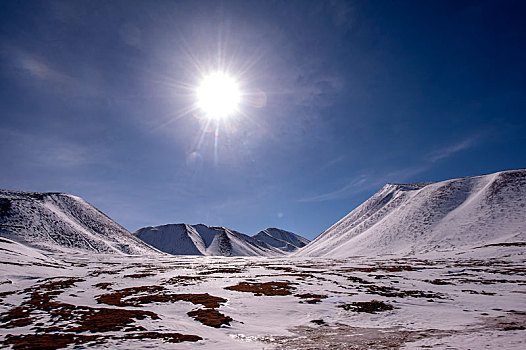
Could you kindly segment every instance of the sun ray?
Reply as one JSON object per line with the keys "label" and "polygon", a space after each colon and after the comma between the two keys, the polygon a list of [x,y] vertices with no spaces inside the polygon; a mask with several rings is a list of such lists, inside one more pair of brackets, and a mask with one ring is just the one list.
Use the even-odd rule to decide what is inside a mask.
{"label": "sun ray", "polygon": [[206,76],[196,91],[197,105],[206,117],[214,119],[221,119],[229,117],[237,111],[241,96],[237,83],[232,77],[225,73],[221,72],[215,72]]}

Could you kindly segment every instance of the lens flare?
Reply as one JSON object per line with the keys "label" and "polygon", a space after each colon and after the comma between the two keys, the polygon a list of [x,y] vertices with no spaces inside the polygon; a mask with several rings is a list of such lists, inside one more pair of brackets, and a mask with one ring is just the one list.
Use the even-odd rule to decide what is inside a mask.
{"label": "lens flare", "polygon": [[230,76],[221,72],[217,72],[206,76],[197,90],[197,105],[207,117],[218,120],[232,116],[237,110],[241,98],[241,94],[236,81]]}

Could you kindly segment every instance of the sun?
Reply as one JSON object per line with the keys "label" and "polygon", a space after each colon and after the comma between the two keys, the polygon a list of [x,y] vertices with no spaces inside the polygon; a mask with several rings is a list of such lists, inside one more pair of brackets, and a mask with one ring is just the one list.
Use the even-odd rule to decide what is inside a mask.
{"label": "sun", "polygon": [[241,94],[236,81],[234,78],[227,74],[222,72],[215,72],[205,77],[196,91],[197,103],[198,108],[209,118],[218,120],[230,117],[237,111],[241,98]]}

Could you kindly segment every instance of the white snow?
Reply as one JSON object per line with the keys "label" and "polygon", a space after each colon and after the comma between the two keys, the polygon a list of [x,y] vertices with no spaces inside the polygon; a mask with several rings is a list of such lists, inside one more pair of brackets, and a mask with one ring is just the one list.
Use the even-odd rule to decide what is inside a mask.
{"label": "white snow", "polygon": [[223,227],[211,227],[201,224],[196,225],[178,224],[167,224],[167,225],[144,227],[134,233],[138,238],[162,251],[175,255],[197,255],[220,256],[276,256],[295,250],[307,240],[302,237],[287,231],[276,229],[267,229],[251,237],[245,234]]}
{"label": "white snow", "polygon": [[253,238],[264,242],[272,246],[288,252],[294,251],[304,246],[310,242],[310,241],[305,238],[288,231],[276,228],[267,228],[254,235]]}
{"label": "white snow", "polygon": [[485,244],[509,242],[526,242],[526,170],[502,171],[494,174],[462,178],[433,183],[422,183],[402,185],[388,184],[369,199],[320,235],[308,245],[295,253],[299,256],[349,257],[355,255],[409,254],[449,250],[468,249]]}
{"label": "white snow", "polygon": [[[160,318],[135,320],[133,326],[145,328],[141,332],[175,332],[200,336],[204,340],[175,344],[167,343],[161,339],[143,340],[121,339],[131,331],[82,332],[78,334],[96,336],[99,343],[88,343],[91,349],[141,349],[148,347],[163,349],[179,348],[218,349],[369,349],[402,348],[415,349],[427,346],[442,349],[480,349],[490,344],[506,349],[521,349],[525,346],[526,306],[525,247],[494,247],[480,248],[483,259],[449,253],[408,257],[333,259],[328,258],[171,256],[163,255],[155,257],[100,254],[65,254],[37,251],[6,240],[0,242],[0,247],[7,248],[12,252],[0,251],[0,345],[11,335],[35,334],[36,323],[43,330],[40,334],[65,334],[72,323],[61,320],[44,309],[31,311],[31,324],[7,328],[10,311],[24,303],[32,294],[27,290],[47,282],[75,277],[81,279],[72,286],[57,291],[56,301],[82,307],[147,311],[155,313]],[[113,306],[97,302],[98,296],[127,288],[141,286],[160,286],[166,289],[165,293],[206,293],[228,300],[216,310],[234,319],[230,325],[214,329],[189,317],[186,313],[202,307],[185,301],[148,303],[134,307]],[[282,296],[259,296],[252,293],[224,289],[242,282],[273,282],[290,282],[293,294]],[[395,309],[376,313],[368,313],[346,310],[340,306],[376,300],[392,305]],[[299,295],[309,293],[326,296],[317,303],[306,303]],[[197,279],[177,282],[181,276],[189,276]],[[107,283],[109,290],[98,287],[100,283]],[[322,321],[321,325],[314,324],[313,320]]]}
{"label": "white snow", "polygon": [[61,251],[68,250],[80,250],[100,253],[133,254],[158,254],[158,251],[135,237],[104,214],[85,201],[72,195],[57,193],[41,193],[0,190],[0,200],[2,204],[2,212],[0,216],[0,235],[13,240],[36,247]]}
{"label": "white snow", "polygon": [[[519,170],[439,182],[404,185],[388,185],[300,251],[287,256],[271,244],[226,228],[201,225],[167,225],[149,228],[143,232],[161,246],[182,247],[186,252],[213,256],[168,255],[151,248],[84,201],[70,195],[0,191],[0,347],[7,348],[17,343],[17,335],[37,347],[49,337],[59,339],[76,338],[80,343],[52,344],[60,348],[127,349],[296,349],[489,349],[493,348],[517,350],[526,348],[526,307],[525,170]],[[215,329],[190,316],[189,312],[206,309],[202,303],[169,298],[175,296],[208,298],[205,293],[223,300],[214,310],[233,319]],[[228,288],[268,282],[285,285],[290,293],[285,295],[266,295]],[[88,313],[101,311],[143,313],[144,317],[132,316],[97,318],[80,331],[74,328],[91,319]],[[196,342],[168,343],[161,335],[169,332],[202,337]],[[112,304],[116,297],[129,304]],[[127,296],[126,289],[141,288]],[[129,336],[146,336],[152,339],[134,339]],[[109,324],[105,329],[97,328],[101,322]]]}

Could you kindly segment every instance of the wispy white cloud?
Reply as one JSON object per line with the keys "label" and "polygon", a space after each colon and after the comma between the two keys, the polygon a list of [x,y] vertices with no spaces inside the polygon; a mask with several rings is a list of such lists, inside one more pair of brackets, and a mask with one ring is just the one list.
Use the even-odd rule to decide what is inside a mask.
{"label": "wispy white cloud", "polygon": [[347,158],[343,155],[341,155],[329,161],[320,167],[321,170],[333,167],[335,165],[345,160]]}
{"label": "wispy white cloud", "polygon": [[431,165],[427,164],[400,169],[379,175],[375,175],[372,171],[365,172],[349,181],[343,186],[336,190],[321,194],[303,198],[298,200],[298,202],[317,202],[341,199],[369,190],[379,188],[387,183],[403,183],[412,177],[429,169]]}
{"label": "wispy white cloud", "polygon": [[304,198],[298,200],[298,202],[318,202],[338,199],[346,197],[354,193],[356,193],[362,190],[367,181],[367,176],[361,175],[353,179],[342,187],[336,190],[325,193]]}
{"label": "wispy white cloud", "polygon": [[100,147],[96,146],[89,146],[81,145],[70,140],[56,138],[49,136],[4,128],[0,128],[0,136],[9,149],[10,154],[16,154],[18,158],[24,161],[35,165],[59,167],[73,167],[106,162],[106,151]]}
{"label": "wispy white cloud", "polygon": [[475,145],[476,137],[470,137],[461,141],[445,147],[431,152],[427,155],[427,159],[432,162],[435,162],[449,157],[461,151],[471,148]]}
{"label": "wispy white cloud", "polygon": [[[430,169],[434,166],[437,161],[445,159],[452,156],[457,153],[475,146],[481,136],[471,136],[460,141],[428,153],[420,164],[395,170],[379,175],[372,171],[366,171],[362,174],[349,180],[346,184],[335,190],[320,194],[299,199],[298,202],[317,202],[333,200],[345,198],[358,193],[375,188],[379,188],[387,183],[405,183],[413,177]],[[342,160],[339,156],[321,167],[328,167]]]}

